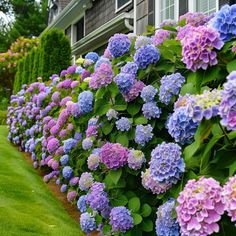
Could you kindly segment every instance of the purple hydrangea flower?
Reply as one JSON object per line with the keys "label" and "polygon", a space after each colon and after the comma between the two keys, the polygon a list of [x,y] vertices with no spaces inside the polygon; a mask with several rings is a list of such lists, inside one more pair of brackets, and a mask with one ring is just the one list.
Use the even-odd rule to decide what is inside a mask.
{"label": "purple hydrangea flower", "polygon": [[104,57],[100,57],[96,63],[94,67],[95,69],[96,70],[99,66],[100,68],[101,64],[107,64],[111,65],[111,63],[109,59]]}
{"label": "purple hydrangea flower", "polygon": [[135,142],[140,145],[143,146],[153,138],[153,134],[152,131],[153,129],[151,125],[149,124],[147,125],[138,125],[136,126],[135,137]]}
{"label": "purple hydrangea flower", "polygon": [[98,167],[100,162],[99,159],[99,155],[97,154],[91,154],[88,158],[87,162],[88,166],[89,169],[92,170],[96,170]]}
{"label": "purple hydrangea flower", "polygon": [[134,76],[134,77],[136,76],[138,71],[138,67],[136,63],[132,62],[128,62],[124,65],[126,66],[121,67],[121,73],[130,74]]}
{"label": "purple hydrangea flower", "polygon": [[92,137],[96,138],[98,134],[98,130],[99,126],[97,125],[89,125],[86,131],[86,138],[88,138]]}
{"label": "purple hydrangea flower", "polygon": [[170,199],[162,205],[157,209],[156,230],[156,234],[159,236],[168,236],[166,235],[173,236],[179,236],[179,226],[177,221],[172,215],[175,208],[175,201],[174,199]]}
{"label": "purple hydrangea flower", "polygon": [[62,174],[65,179],[71,179],[73,176],[73,169],[69,166],[65,166],[62,171]]}
{"label": "purple hydrangea flower", "polygon": [[116,34],[109,39],[108,48],[111,54],[114,58],[121,56],[127,52],[129,51],[131,44],[130,40],[127,35],[123,34]]}
{"label": "purple hydrangea flower", "polygon": [[169,184],[167,183],[176,184],[177,182],[181,177],[184,172],[185,168],[185,164],[183,159],[181,155],[181,148],[178,144],[172,143],[167,143],[163,142],[162,144],[157,145],[157,147],[151,152],[150,169],[150,173],[154,180],[158,181],[159,182]]}
{"label": "purple hydrangea flower", "polygon": [[180,73],[177,73],[173,74],[165,76],[162,77],[161,82],[159,93],[159,98],[161,102],[167,105],[168,105],[174,95],[178,95],[182,86],[185,81],[185,79]]}
{"label": "purple hydrangea flower", "polygon": [[156,105],[156,102],[148,102],[144,104],[142,108],[143,113],[145,118],[150,119],[155,118],[159,118],[161,113],[161,109],[157,107],[159,106]]}
{"label": "purple hydrangea flower", "polygon": [[91,173],[85,172],[80,176],[79,183],[79,188],[83,191],[88,191],[89,189],[92,185],[94,181],[94,179]]}
{"label": "purple hydrangea flower", "polygon": [[143,46],[137,50],[134,56],[134,61],[138,66],[139,68],[144,69],[149,65],[151,64],[155,64],[160,58],[160,53],[158,49],[155,46],[151,45],[145,45],[147,46]]}
{"label": "purple hydrangea flower", "polygon": [[133,149],[129,151],[128,158],[127,160],[129,168],[136,170],[137,170],[141,168],[143,163],[146,161],[145,158],[145,157],[142,151],[138,150],[135,150]]}
{"label": "purple hydrangea flower", "polygon": [[187,12],[187,13],[181,16],[180,17],[180,21],[185,19],[186,20],[186,24],[188,24],[192,26],[197,27],[203,25],[204,25],[208,22],[209,18],[209,17],[200,12]]}
{"label": "purple hydrangea flower", "polygon": [[155,46],[162,44],[165,40],[170,38],[170,32],[168,30],[160,29],[155,31],[155,35],[152,38],[152,44]]}
{"label": "purple hydrangea flower", "polygon": [[123,147],[121,144],[117,143],[114,144],[110,143],[106,143],[106,144],[102,146],[99,156],[100,157],[100,161],[105,164],[107,168],[112,169],[117,169],[123,166],[127,163],[128,153],[129,153],[127,148]]}
{"label": "purple hydrangea flower", "polygon": [[88,149],[92,148],[93,144],[93,140],[90,138],[85,138],[82,142],[82,148],[85,150],[90,150]]}
{"label": "purple hydrangea flower", "polygon": [[81,213],[82,213],[86,212],[87,208],[86,202],[87,196],[88,195],[84,195],[80,196],[80,197],[77,202],[77,207]]}
{"label": "purple hydrangea flower", "polygon": [[130,102],[137,98],[141,92],[144,86],[145,86],[143,82],[141,81],[139,81],[135,80],[134,84],[131,88],[129,92],[127,94],[123,94],[123,95],[125,99],[125,101]]}
{"label": "purple hydrangea flower", "polygon": [[76,186],[79,182],[79,177],[72,177],[69,182],[70,186]]}
{"label": "purple hydrangea flower", "polygon": [[63,184],[60,189],[61,192],[63,193],[67,191],[67,185],[65,184]]}
{"label": "purple hydrangea flower", "polygon": [[115,232],[120,232],[125,233],[125,232],[133,227],[133,219],[130,212],[127,208],[123,206],[118,206],[120,207],[116,207],[112,208],[110,215],[110,222],[109,222],[112,227],[112,230]]}
{"label": "purple hydrangea flower", "polygon": [[131,126],[131,123],[129,119],[125,117],[121,117],[120,119],[116,121],[116,126],[117,130],[123,131],[127,131],[130,130]]}
{"label": "purple hydrangea flower", "polygon": [[47,149],[50,154],[56,153],[54,152],[59,148],[60,144],[58,139],[54,138],[53,138],[49,140],[47,145]]}
{"label": "purple hydrangea flower", "polygon": [[120,92],[123,93],[128,93],[133,85],[135,81],[135,77],[131,74],[122,73],[118,74],[114,79],[115,84],[116,83],[118,87]]}
{"label": "purple hydrangea flower", "polygon": [[68,202],[72,202],[76,199],[77,193],[76,191],[71,191],[67,193],[67,198]]}
{"label": "purple hydrangea flower", "polygon": [[84,212],[86,213],[82,213],[80,217],[80,226],[82,230],[84,233],[88,234],[92,232],[97,228],[96,223],[94,216],[90,213]]}
{"label": "purple hydrangea flower", "polygon": [[78,97],[78,102],[80,110],[81,113],[83,114],[91,112],[93,109],[93,93],[90,91],[84,91],[80,93]]}
{"label": "purple hydrangea flower", "polygon": [[69,161],[69,156],[68,155],[64,155],[60,158],[60,162],[62,166],[66,166]]}
{"label": "purple hydrangea flower", "polygon": [[142,89],[141,94],[141,98],[142,98],[144,102],[150,102],[154,100],[155,96],[157,93],[158,92],[156,88],[151,85],[147,85],[149,86],[146,86]]}

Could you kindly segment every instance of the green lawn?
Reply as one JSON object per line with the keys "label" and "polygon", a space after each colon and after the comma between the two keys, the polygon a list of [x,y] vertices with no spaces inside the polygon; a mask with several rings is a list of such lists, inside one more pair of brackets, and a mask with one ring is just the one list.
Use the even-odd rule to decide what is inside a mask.
{"label": "green lawn", "polygon": [[0,236],[45,236],[78,236],[83,235],[80,230],[78,223],[67,214],[62,205],[50,192],[40,176],[36,172],[24,159],[20,152],[7,141],[7,130],[5,126],[0,126]]}

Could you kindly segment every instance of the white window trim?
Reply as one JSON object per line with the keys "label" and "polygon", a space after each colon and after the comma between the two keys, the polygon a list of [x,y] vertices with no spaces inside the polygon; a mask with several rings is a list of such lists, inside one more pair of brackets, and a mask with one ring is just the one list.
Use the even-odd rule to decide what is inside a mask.
{"label": "white window trim", "polygon": [[[188,11],[191,12],[196,12],[196,1],[198,0],[188,0]],[[219,0],[216,0],[216,12],[219,11]]]}
{"label": "white window trim", "polygon": [[[160,1],[158,0],[159,1],[155,1],[155,26],[158,27],[159,27],[160,23],[161,23],[160,16]],[[178,21],[179,15],[179,0],[175,0],[174,3],[174,11],[175,17],[174,15],[174,20]]]}
{"label": "white window trim", "polygon": [[132,2],[132,0],[128,1],[127,3],[123,5],[119,8],[118,7],[118,0],[115,0],[115,13],[116,13],[123,9],[127,6],[131,4]]}

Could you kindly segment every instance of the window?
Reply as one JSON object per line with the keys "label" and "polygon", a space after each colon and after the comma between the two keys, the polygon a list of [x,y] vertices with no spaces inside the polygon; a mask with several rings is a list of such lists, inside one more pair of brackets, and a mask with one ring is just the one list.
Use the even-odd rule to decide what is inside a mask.
{"label": "window", "polygon": [[129,5],[132,1],[133,0],[116,0],[116,12],[120,10]]}
{"label": "window", "polygon": [[75,23],[74,27],[75,26],[76,35],[75,39],[76,37],[76,41],[78,41],[84,37],[84,17],[82,18],[76,23]]}
{"label": "window", "polygon": [[173,19],[177,20],[178,19],[179,9],[179,0],[158,0],[160,1],[156,1],[156,12],[160,14],[156,14],[156,22],[157,26],[163,21],[167,19]]}
{"label": "window", "polygon": [[69,26],[69,27],[65,29],[65,34],[68,38],[71,43],[71,26]]}
{"label": "window", "polygon": [[189,11],[196,12],[201,12],[207,15],[210,15],[215,12],[218,11],[219,5],[219,0],[189,0]]}

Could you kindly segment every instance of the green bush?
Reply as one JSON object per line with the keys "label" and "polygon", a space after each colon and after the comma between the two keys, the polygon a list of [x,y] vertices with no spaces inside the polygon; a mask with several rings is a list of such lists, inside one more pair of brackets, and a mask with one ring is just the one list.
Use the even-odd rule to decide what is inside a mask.
{"label": "green bush", "polygon": [[7,111],[1,111],[0,109],[0,125],[6,125],[7,113]]}
{"label": "green bush", "polygon": [[33,64],[32,79],[31,77],[32,82],[36,80],[39,75],[39,67],[40,51],[40,46],[36,51],[35,49]]}

